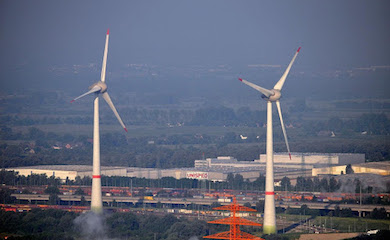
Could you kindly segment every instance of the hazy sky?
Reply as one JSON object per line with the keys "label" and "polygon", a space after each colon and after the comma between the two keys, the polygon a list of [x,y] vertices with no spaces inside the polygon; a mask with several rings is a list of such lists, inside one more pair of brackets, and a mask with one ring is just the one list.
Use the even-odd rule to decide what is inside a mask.
{"label": "hazy sky", "polygon": [[367,67],[373,65],[390,65],[390,1],[366,0],[308,1],[210,0],[97,1],[13,0],[0,0],[0,68],[2,72],[25,67],[45,67],[51,65],[101,63],[106,31],[110,27],[109,64],[122,65],[127,63],[170,64],[270,64],[287,65],[297,48],[302,46],[296,69],[323,69],[343,67]]}

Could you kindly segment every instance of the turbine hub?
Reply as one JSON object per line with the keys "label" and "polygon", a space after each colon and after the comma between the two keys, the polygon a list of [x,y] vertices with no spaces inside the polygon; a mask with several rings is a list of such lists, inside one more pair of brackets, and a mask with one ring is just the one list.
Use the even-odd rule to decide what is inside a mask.
{"label": "turbine hub", "polygon": [[280,99],[281,98],[281,94],[280,90],[274,89],[271,90],[274,94],[268,97],[264,95],[261,96],[264,100],[274,102]]}
{"label": "turbine hub", "polygon": [[96,83],[95,83],[88,88],[91,89],[96,86],[99,86],[101,88],[100,93],[103,93],[107,91],[107,86],[104,82],[100,81]]}

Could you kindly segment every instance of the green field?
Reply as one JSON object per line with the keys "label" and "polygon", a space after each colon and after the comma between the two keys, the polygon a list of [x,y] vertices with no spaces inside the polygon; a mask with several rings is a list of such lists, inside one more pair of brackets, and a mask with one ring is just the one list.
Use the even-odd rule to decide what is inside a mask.
{"label": "green field", "polygon": [[[323,232],[323,229],[326,229],[325,232],[365,232],[371,229],[390,230],[390,220],[380,220],[365,218],[347,218],[337,217],[321,216],[317,216],[313,218],[309,215],[298,215],[278,214],[276,218],[282,219],[286,222],[284,226],[288,226],[287,222],[294,222],[296,223],[307,219],[307,224],[310,218],[310,225],[312,226],[314,225]],[[308,228],[306,223],[306,231],[303,232],[308,233]],[[280,229],[284,227],[279,224],[278,228]]]}

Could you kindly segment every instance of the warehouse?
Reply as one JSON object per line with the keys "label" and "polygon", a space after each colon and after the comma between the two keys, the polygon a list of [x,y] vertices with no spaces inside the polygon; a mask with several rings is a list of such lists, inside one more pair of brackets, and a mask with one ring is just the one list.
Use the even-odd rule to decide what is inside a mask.
{"label": "warehouse", "polygon": [[[44,174],[48,176],[48,177],[53,176],[56,178],[60,178],[63,182],[68,178],[70,180],[75,180],[76,177],[92,176],[92,166],[84,165],[41,165],[37,166],[32,166],[9,168],[5,169],[8,171],[13,171],[18,172],[19,175],[26,176],[33,174]],[[108,176],[126,176],[127,169],[123,167],[109,167],[101,166],[101,174]]]}
{"label": "warehouse", "polygon": [[[370,173],[379,175],[386,176],[390,175],[390,161],[385,161],[381,162],[371,162],[352,165],[351,166],[354,173]],[[339,166],[335,166],[319,168],[313,168],[312,171],[312,176],[324,175],[328,174],[335,175],[341,175],[346,173],[346,169],[347,165],[341,165]]]}
{"label": "warehouse", "polygon": [[[147,168],[109,166],[101,166],[101,174],[107,176],[114,176],[133,177],[151,179],[158,179],[164,177],[172,177],[177,179],[186,178],[207,179],[213,181],[225,181],[230,173],[237,174],[241,174],[245,180],[253,181],[257,179],[260,174],[265,174],[265,155],[260,155],[260,160],[248,161],[239,161],[232,157],[227,156],[214,158],[208,158],[204,160],[195,160],[194,164],[194,168],[179,168],[169,169]],[[274,170],[275,182],[286,176],[291,179],[295,179],[299,176],[315,176],[319,174],[328,174],[343,171],[339,169],[345,169],[345,165],[335,166],[341,164],[352,164],[364,162],[364,154],[312,154],[294,153],[291,161],[287,154],[275,154],[274,161],[275,166]],[[67,179],[73,180],[77,177],[92,176],[92,166],[82,165],[45,165],[43,166],[32,166],[12,168],[6,169],[9,171],[15,171],[22,175],[26,176],[32,174],[45,174],[48,176],[54,176],[64,181]],[[369,170],[374,168],[367,167],[359,164],[354,166],[357,171],[369,171],[380,174],[379,171]],[[331,170],[317,170],[312,168],[315,166],[325,166]]]}
{"label": "warehouse", "polygon": [[[287,168],[302,168],[311,169],[314,167],[335,166],[339,165],[356,164],[365,163],[365,154],[347,153],[300,153],[292,152],[291,155],[291,160],[288,153],[274,153],[274,166],[278,167]],[[254,160],[259,162],[265,165],[266,158],[266,154],[261,154],[259,160]]]}

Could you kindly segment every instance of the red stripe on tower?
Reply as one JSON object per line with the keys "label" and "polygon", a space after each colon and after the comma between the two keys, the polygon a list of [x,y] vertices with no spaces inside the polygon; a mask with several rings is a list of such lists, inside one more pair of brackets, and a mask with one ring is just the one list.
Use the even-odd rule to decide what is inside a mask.
{"label": "red stripe on tower", "polygon": [[99,178],[100,180],[101,176],[102,175],[93,175],[93,178]]}
{"label": "red stripe on tower", "polygon": [[265,192],[265,195],[274,195],[276,193],[272,192]]}

